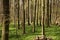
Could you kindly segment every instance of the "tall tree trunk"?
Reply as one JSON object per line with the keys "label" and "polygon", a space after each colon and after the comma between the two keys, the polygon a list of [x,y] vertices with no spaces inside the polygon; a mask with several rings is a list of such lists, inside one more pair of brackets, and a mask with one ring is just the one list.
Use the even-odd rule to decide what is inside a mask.
{"label": "tall tree trunk", "polygon": [[40,27],[41,25],[41,0],[39,1],[40,3]]}
{"label": "tall tree trunk", "polygon": [[45,23],[44,23],[46,27],[47,24],[47,20],[46,22],[47,18],[47,0],[45,0],[45,21],[44,19]]}
{"label": "tall tree trunk", "polygon": [[49,6],[46,7],[49,7],[49,27],[51,24],[51,0],[49,0],[49,4],[48,2]]}
{"label": "tall tree trunk", "polygon": [[45,0],[41,0],[42,2],[42,33],[43,39],[45,36],[45,28],[44,23],[45,11]]}
{"label": "tall tree trunk", "polygon": [[[20,29],[20,13],[19,15],[20,11],[19,13],[20,9],[19,11],[20,7],[20,6],[19,2],[20,4],[19,0],[14,0],[14,14],[15,12],[14,17],[14,22],[16,23],[15,26],[18,22],[18,26],[15,28]],[[17,21],[17,19],[18,19],[18,20]]]}
{"label": "tall tree trunk", "polygon": [[35,32],[35,26],[36,14],[36,1],[38,0],[35,0],[34,4],[35,2],[34,6],[35,4],[34,13],[34,23],[32,24],[34,24],[33,28],[33,32]]}
{"label": "tall tree trunk", "polygon": [[15,2],[17,1],[14,0],[14,27],[16,27],[16,5]]}
{"label": "tall tree trunk", "polygon": [[29,0],[28,1],[28,25],[30,25],[30,17],[29,19],[30,15],[29,16],[30,13],[30,7],[29,2],[30,4]]}
{"label": "tall tree trunk", "polygon": [[52,2],[51,4],[52,0],[49,0],[50,2],[49,1],[50,5],[50,26],[51,24],[51,17],[52,9],[51,11],[52,5],[51,6]]}
{"label": "tall tree trunk", "polygon": [[18,6],[17,0],[14,0],[14,26],[16,29],[16,36],[18,39],[18,31],[17,20],[16,19],[17,15],[15,15],[19,13],[18,12],[17,7],[18,9],[17,4]]}
{"label": "tall tree trunk", "polygon": [[33,8],[32,0],[31,1],[31,24],[33,21],[33,10],[32,12]]}
{"label": "tall tree trunk", "polygon": [[2,40],[9,40],[9,25],[10,21],[9,18],[10,20],[9,14],[10,16],[9,7],[9,0],[3,0],[3,8],[4,20],[4,24],[2,28]]}
{"label": "tall tree trunk", "polygon": [[18,0],[18,29],[20,29],[20,13],[19,15],[20,11],[19,13],[20,9],[19,11],[20,7],[20,3],[19,5],[20,1],[21,0]]}
{"label": "tall tree trunk", "polygon": [[22,24],[23,30],[23,34],[25,34],[25,10],[24,7],[25,9],[24,5],[24,3],[25,5],[24,0],[23,1],[23,17]]}
{"label": "tall tree trunk", "polygon": [[[51,15],[53,15],[53,0],[50,2],[52,3],[51,6],[51,12],[52,10]],[[51,16],[51,19],[54,19],[52,17],[54,16]],[[53,20],[52,23],[50,24],[53,24]]]}
{"label": "tall tree trunk", "polygon": [[55,21],[56,25],[58,25],[57,20],[58,16],[57,18],[58,10],[58,0],[56,0],[56,20],[55,18],[56,23]]}
{"label": "tall tree trunk", "polygon": [[39,9],[39,1],[37,0],[37,24],[38,26],[38,21]]}
{"label": "tall tree trunk", "polygon": [[47,19],[46,17],[47,21],[47,25],[46,23],[47,27],[51,26],[49,24],[49,0],[47,0]]}

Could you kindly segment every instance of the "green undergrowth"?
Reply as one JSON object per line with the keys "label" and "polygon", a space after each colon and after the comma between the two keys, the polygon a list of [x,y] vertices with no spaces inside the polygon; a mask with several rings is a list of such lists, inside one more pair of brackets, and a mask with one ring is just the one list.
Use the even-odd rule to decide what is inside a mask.
{"label": "green undergrowth", "polygon": [[[20,29],[16,29],[17,25],[15,28],[14,25],[10,25],[9,32],[9,40],[34,40],[37,36],[41,36],[42,34],[42,30],[41,26],[36,26],[35,31],[35,33],[32,32],[32,28],[34,28],[30,25],[31,26],[26,25],[26,30],[25,28],[26,33],[24,34],[21,32],[23,31],[21,26],[20,25]],[[54,40],[60,40],[60,27],[58,26],[52,26],[50,27],[45,27],[45,31],[46,37],[52,38]],[[0,30],[0,38],[1,40],[2,29],[1,27]]]}

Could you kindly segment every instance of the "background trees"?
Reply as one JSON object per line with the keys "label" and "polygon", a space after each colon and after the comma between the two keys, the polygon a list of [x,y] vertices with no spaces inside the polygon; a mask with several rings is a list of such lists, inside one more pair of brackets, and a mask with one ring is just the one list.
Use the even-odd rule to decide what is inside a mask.
{"label": "background trees", "polygon": [[[1,17],[0,17],[1,20],[0,21],[2,21],[2,22],[0,22],[0,24],[3,24],[3,27],[2,27],[2,39],[5,40],[3,39],[3,35],[5,35],[6,34],[7,36],[9,35],[7,35],[8,33],[5,32],[9,32],[9,22],[10,22],[10,27],[11,27],[11,25],[14,25],[14,28],[16,28],[16,35],[17,35],[17,31],[19,33],[18,31],[20,31],[20,30],[23,32],[24,35],[26,32],[28,33],[28,32],[34,32],[35,33],[38,29],[37,28],[39,28],[38,25],[42,27],[42,35],[44,35],[45,36],[45,26],[49,27],[49,26],[52,26],[54,24],[55,26],[56,24],[59,25],[60,24],[60,14],[59,14],[60,13],[59,11],[60,11],[60,9],[59,9],[60,6],[59,5],[60,5],[60,3],[59,3],[60,1],[59,0],[55,0],[53,1],[53,0],[10,0],[8,1],[6,0],[5,2],[4,0],[2,1],[2,0],[0,0],[0,5],[3,5],[3,7],[2,6],[0,6],[0,15]],[[10,8],[10,11],[9,11],[9,8]],[[28,32],[26,31],[28,29]],[[41,28],[39,30],[41,30]],[[2,12],[2,11],[4,11]],[[27,27],[27,26],[29,26]],[[7,29],[5,30],[5,29]],[[18,30],[18,29],[20,29]],[[39,31],[39,32],[41,32]],[[28,24],[28,25],[27,25]],[[40,24],[40,25],[39,24]],[[29,28],[29,29],[28,28]],[[7,39],[8,40],[8,39]]]}

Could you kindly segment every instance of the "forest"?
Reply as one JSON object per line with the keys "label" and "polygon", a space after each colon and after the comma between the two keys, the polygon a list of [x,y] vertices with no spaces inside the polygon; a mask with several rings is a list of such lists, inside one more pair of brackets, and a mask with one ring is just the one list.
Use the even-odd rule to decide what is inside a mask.
{"label": "forest", "polygon": [[60,0],[0,0],[0,40],[60,40]]}

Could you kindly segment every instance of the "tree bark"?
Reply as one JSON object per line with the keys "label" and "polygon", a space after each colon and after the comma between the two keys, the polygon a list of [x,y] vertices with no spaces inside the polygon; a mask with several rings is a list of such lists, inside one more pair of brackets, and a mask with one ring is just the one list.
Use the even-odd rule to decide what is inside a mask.
{"label": "tree bark", "polygon": [[47,27],[51,26],[49,24],[49,0],[47,0],[47,19],[46,17],[47,21],[47,25],[46,23]]}
{"label": "tree bark", "polygon": [[51,0],[50,1],[50,26],[51,24],[51,18],[52,8],[51,10],[52,6],[51,4],[53,4],[51,2],[53,1]]}
{"label": "tree bark", "polygon": [[35,32],[35,26],[36,14],[36,1],[38,0],[35,0],[34,4],[35,2],[34,7],[35,5],[34,14],[34,20],[33,24],[34,24],[33,28],[33,32]]}
{"label": "tree bark", "polygon": [[40,27],[41,25],[41,0],[39,1],[40,3]]}
{"label": "tree bark", "polygon": [[30,25],[30,17],[29,19],[30,15],[29,16],[30,13],[30,5],[29,4],[30,4],[29,0],[28,0],[28,25]]}
{"label": "tree bark", "polygon": [[3,0],[3,9],[4,19],[4,23],[2,29],[2,40],[9,40],[9,27],[10,19],[9,21],[10,17],[9,14],[10,16],[9,7],[9,0]]}
{"label": "tree bark", "polygon": [[39,8],[39,1],[37,0],[37,26],[38,24],[38,20]]}
{"label": "tree bark", "polygon": [[45,34],[45,28],[44,23],[45,11],[45,0],[41,0],[42,4],[41,2],[42,6],[42,35],[44,38]]}
{"label": "tree bark", "polygon": [[20,7],[20,3],[19,5],[20,1],[21,0],[18,0],[18,29],[20,29],[20,9],[19,11]]}
{"label": "tree bark", "polygon": [[23,30],[23,34],[25,34],[25,13],[24,4],[24,0],[23,1],[23,17],[22,24]]}

